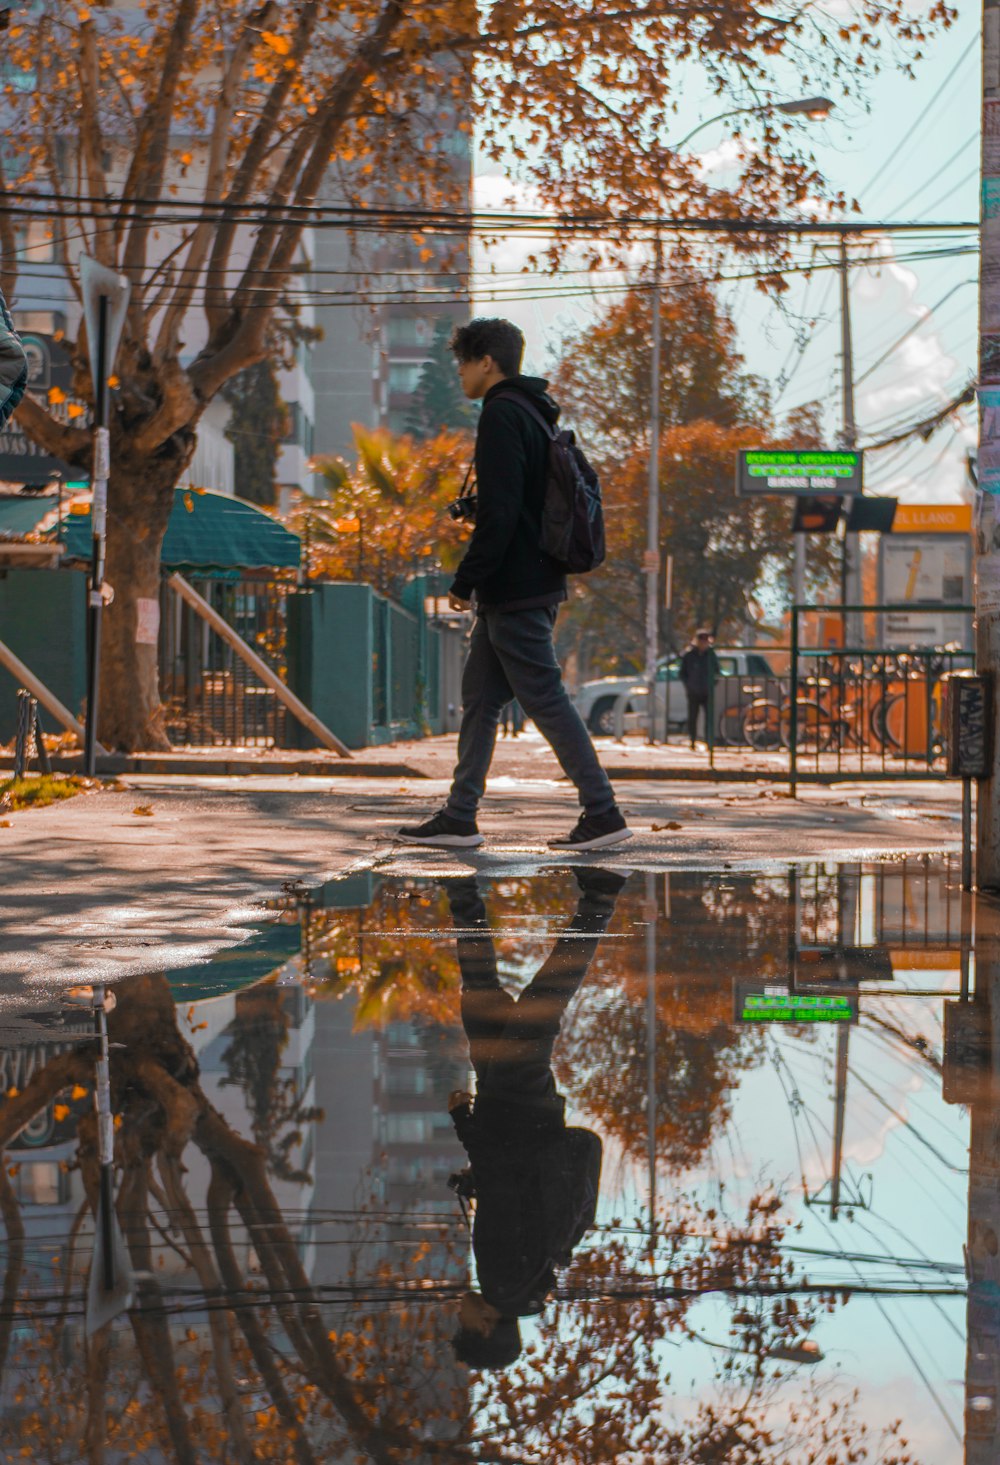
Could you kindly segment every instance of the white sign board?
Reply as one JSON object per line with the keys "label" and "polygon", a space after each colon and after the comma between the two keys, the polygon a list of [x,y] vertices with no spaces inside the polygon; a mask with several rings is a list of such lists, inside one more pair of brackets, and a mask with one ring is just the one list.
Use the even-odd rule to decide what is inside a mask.
{"label": "white sign board", "polygon": [[880,601],[884,604],[905,608],[886,612],[883,617],[883,643],[887,649],[907,649],[912,647],[958,645],[964,650],[970,647],[971,627],[969,615],[944,613],[934,607],[944,605],[968,605],[971,598],[971,541],[968,535],[932,534],[894,535],[883,535],[880,545]]}

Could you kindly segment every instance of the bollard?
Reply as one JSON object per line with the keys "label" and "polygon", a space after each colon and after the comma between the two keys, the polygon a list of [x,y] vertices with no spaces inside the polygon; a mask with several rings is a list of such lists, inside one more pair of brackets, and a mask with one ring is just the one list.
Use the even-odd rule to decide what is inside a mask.
{"label": "bollard", "polygon": [[23,689],[18,689],[16,704],[16,728],[14,762],[14,779],[22,779],[26,771],[30,755],[29,744],[31,733],[31,698],[29,693]]}

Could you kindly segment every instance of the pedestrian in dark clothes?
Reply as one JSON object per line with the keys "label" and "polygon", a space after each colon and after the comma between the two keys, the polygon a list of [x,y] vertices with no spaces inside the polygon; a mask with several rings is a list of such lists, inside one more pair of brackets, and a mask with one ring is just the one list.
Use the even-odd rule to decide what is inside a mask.
{"label": "pedestrian in dark clothes", "polygon": [[516,738],[523,730],[525,721],[524,714],[516,698],[505,705],[501,715],[500,724],[504,736],[511,736]]}
{"label": "pedestrian in dark clothes", "polygon": [[423,823],[402,828],[396,836],[405,842],[444,847],[473,847],[483,842],[475,820],[493,755],[501,709],[514,697],[552,747],[566,775],[576,787],[583,811],[573,831],[549,844],[579,850],[603,848],[631,837],[583,721],[566,692],[552,641],[557,609],[567,595],[565,573],[540,547],[542,514],[545,501],[550,439],[529,408],[533,407],[550,425],[557,421],[560,409],[548,394],[546,380],[519,374],[525,341],[518,327],[503,319],[478,319],[456,329],[451,342],[465,396],[482,402],[475,447],[476,498],[475,529],[448,596],[451,607],[477,613],[462,681],[462,717],[453,782],[444,808]]}
{"label": "pedestrian in dark clothes", "polygon": [[588,1131],[566,1128],[564,1099],[558,1094],[552,1067],[553,1050],[566,1009],[580,987],[627,878],[612,871],[576,868],[580,894],[575,915],[532,981],[516,1000],[502,987],[485,908],[475,878],[459,878],[446,882],[453,919],[460,932],[457,944],[462,980],[462,1019],[476,1076],[476,1095],[454,1090],[447,1101],[456,1132],[469,1157],[470,1170],[458,1178],[459,1192],[476,1195],[473,1243],[479,1289],[463,1296],[453,1345],[458,1358],[473,1368],[502,1368],[513,1362],[521,1351],[518,1318],[539,1313],[555,1281],[554,1263],[564,1264],[569,1258],[552,1256],[553,1238],[544,1234],[546,1216],[559,1211],[560,1197],[550,1195],[553,1185],[574,1189],[571,1172],[574,1159],[596,1149],[597,1176],[572,1245],[595,1218],[600,1166],[600,1141]]}
{"label": "pedestrian in dark clothes", "polygon": [[681,659],[679,675],[686,692],[688,703],[688,729],[692,750],[696,744],[699,713],[704,715],[706,742],[709,734],[710,701],[715,680],[719,673],[719,662],[712,645],[711,633],[706,629],[699,629]]}

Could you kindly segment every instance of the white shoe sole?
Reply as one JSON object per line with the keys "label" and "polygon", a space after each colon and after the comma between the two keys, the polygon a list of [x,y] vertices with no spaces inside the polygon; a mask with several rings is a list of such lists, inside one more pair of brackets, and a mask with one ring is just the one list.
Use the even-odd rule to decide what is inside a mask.
{"label": "white shoe sole", "polygon": [[633,831],[627,828],[609,833],[584,842],[576,842],[568,839],[548,841],[548,847],[553,849],[583,851],[605,848],[626,841],[633,836]]}
{"label": "white shoe sole", "polygon": [[438,836],[418,837],[404,834],[397,832],[394,837],[396,841],[417,846],[449,848],[474,848],[480,846],[484,841],[484,836],[479,833],[467,836],[442,834]]}

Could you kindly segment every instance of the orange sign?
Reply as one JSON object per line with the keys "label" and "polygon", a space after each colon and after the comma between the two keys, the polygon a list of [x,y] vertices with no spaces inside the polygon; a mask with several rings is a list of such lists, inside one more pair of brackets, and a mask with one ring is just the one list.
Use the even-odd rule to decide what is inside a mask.
{"label": "orange sign", "polygon": [[972,533],[972,506],[965,504],[901,504],[897,508],[891,533]]}

